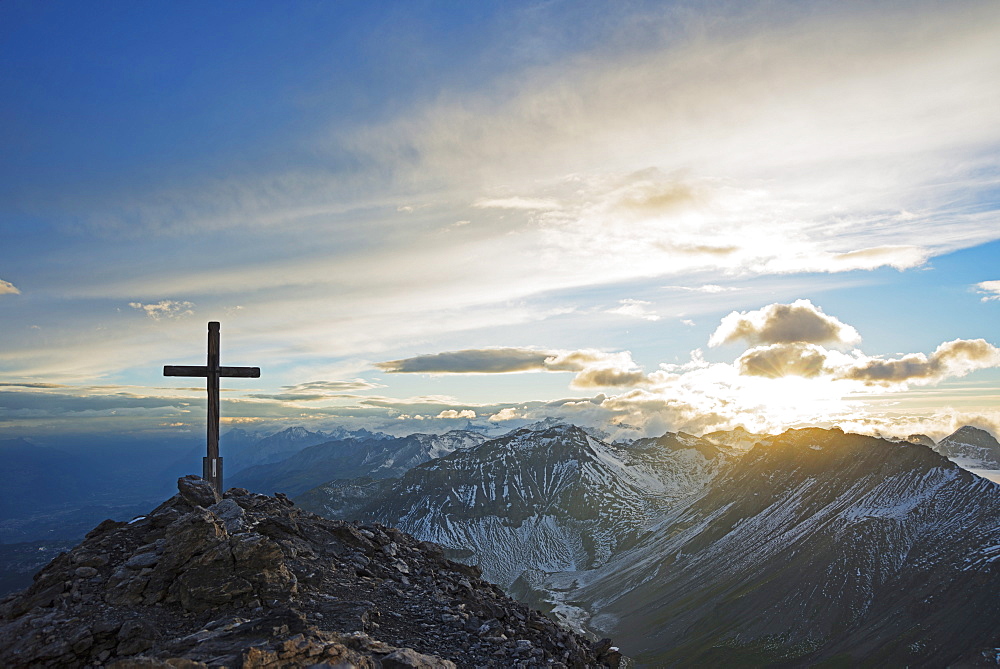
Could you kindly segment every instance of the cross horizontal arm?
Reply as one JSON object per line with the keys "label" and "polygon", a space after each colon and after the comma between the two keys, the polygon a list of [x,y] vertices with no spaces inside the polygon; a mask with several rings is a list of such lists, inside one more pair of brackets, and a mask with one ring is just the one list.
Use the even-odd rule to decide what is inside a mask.
{"label": "cross horizontal arm", "polygon": [[178,366],[169,365],[164,366],[163,373],[164,376],[177,376],[200,377],[206,377],[208,374],[208,368],[205,366]]}
{"label": "cross horizontal arm", "polygon": [[239,367],[219,366],[219,375],[222,377],[233,377],[256,378],[260,377],[260,367]]}
{"label": "cross horizontal arm", "polygon": [[[184,366],[166,365],[163,370],[163,376],[208,377],[208,366]],[[218,369],[218,376],[224,377],[260,378],[260,367],[238,367],[220,366]]]}

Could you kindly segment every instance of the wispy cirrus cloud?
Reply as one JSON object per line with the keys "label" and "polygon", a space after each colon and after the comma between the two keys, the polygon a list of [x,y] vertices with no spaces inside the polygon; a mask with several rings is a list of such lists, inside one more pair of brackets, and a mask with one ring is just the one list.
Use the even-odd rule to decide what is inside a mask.
{"label": "wispy cirrus cloud", "polygon": [[69,388],[70,386],[63,384],[40,382],[23,382],[19,383],[15,382],[0,382],[0,387],[18,387],[23,388],[48,389]]}
{"label": "wispy cirrus cloud", "polygon": [[336,399],[357,399],[363,397],[355,394],[364,391],[385,387],[384,385],[357,378],[352,380],[336,381],[312,381],[283,387],[284,392],[276,393],[259,393],[247,394],[249,398],[275,400],[285,402],[312,402]]}
{"label": "wispy cirrus cloud", "polygon": [[657,321],[661,318],[656,312],[649,309],[652,304],[651,302],[635,299],[627,298],[619,301],[620,306],[607,310],[610,313],[651,321]]}

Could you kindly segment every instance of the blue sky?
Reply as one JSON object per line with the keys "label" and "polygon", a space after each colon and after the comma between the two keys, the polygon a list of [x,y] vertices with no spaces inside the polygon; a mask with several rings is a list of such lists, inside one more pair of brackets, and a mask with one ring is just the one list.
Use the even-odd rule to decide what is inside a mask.
{"label": "blue sky", "polygon": [[0,437],[81,433],[196,434],[202,430],[204,393],[161,375],[162,364],[196,364],[202,359],[206,321],[222,321],[223,364],[261,366],[261,379],[227,381],[223,411],[228,423],[263,429],[296,424],[361,426],[399,432],[463,427],[469,420],[499,429],[551,414],[627,434],[836,424],[868,432],[945,434],[964,423],[1000,428],[997,326],[1000,322],[1000,125],[1000,8],[994,3],[554,2],[2,3],[0,11]]}

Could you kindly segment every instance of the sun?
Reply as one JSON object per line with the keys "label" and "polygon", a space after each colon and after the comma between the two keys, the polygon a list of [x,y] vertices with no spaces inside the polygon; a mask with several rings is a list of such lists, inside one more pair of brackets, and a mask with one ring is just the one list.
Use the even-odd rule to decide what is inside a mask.
{"label": "sun", "polygon": [[761,377],[741,377],[740,382],[734,389],[736,393],[735,401],[739,406],[740,413],[750,414],[758,417],[756,422],[767,425],[772,429],[782,429],[804,425],[819,426],[830,424],[857,409],[857,402],[849,400],[850,389],[842,382],[824,377],[809,378],[790,375],[775,378]]}

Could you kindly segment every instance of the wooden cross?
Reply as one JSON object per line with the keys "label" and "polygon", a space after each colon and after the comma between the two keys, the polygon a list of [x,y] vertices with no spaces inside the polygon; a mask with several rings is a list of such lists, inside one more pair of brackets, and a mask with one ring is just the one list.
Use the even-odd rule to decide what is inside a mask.
{"label": "wooden cross", "polygon": [[219,365],[220,335],[220,322],[208,322],[208,347],[207,364],[203,366],[164,366],[163,376],[207,377],[208,412],[207,433],[207,456],[203,460],[203,479],[210,482],[219,494],[223,494],[223,480],[222,459],[219,455],[219,418],[220,412],[219,381],[220,377],[260,378],[260,367],[223,367]]}

